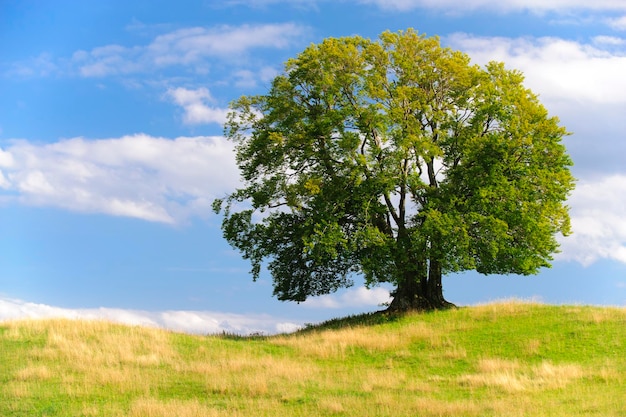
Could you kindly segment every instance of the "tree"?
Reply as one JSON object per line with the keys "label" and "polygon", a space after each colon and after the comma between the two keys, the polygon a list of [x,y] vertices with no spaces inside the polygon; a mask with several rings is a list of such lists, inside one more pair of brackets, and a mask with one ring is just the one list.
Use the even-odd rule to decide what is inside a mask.
{"label": "tree", "polygon": [[351,278],[360,273],[370,287],[384,281],[396,285],[390,310],[445,308],[451,305],[443,297],[442,274],[473,269],[484,274],[536,274],[541,267],[549,267],[558,246],[555,235],[570,233],[568,209],[564,203],[575,182],[568,168],[573,165],[561,141],[567,133],[555,117],[550,117],[535,95],[523,86],[522,74],[493,61],[484,67],[472,65],[467,54],[442,47],[438,39],[409,30],[395,33],[384,32],[376,42],[359,37],[331,38],[310,46],[286,63],[284,73],[275,77],[268,94],[241,98],[233,103],[224,133],[236,143],[237,161],[245,185],[214,204],[215,211],[224,215],[222,227],[226,240],[251,261],[253,279],[257,279],[265,261],[274,281],[274,294],[281,300],[303,301],[310,296],[325,294],[353,284]]}

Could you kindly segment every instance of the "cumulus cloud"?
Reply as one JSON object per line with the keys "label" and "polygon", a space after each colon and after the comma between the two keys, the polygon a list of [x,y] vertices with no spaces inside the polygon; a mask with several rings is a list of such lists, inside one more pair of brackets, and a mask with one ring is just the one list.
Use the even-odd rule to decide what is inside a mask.
{"label": "cumulus cloud", "polygon": [[238,27],[224,26],[209,29],[200,27],[182,29],[159,36],[147,47],[151,54],[159,58],[154,62],[158,64],[181,63],[192,62],[203,56],[225,56],[242,53],[249,49],[262,47],[271,48],[284,48],[290,45],[294,37],[299,37],[303,32],[303,28],[293,23],[286,23],[282,24],[244,25]]}
{"label": "cumulus cloud", "polygon": [[562,253],[558,255],[558,259],[576,261],[586,266],[602,259],[614,260],[626,264],[626,216],[626,174],[618,174],[601,178],[582,181],[578,184],[570,199],[573,234],[561,240]]}
{"label": "cumulus cloud", "polygon": [[607,23],[613,29],[622,31],[626,30],[626,15],[616,18],[609,19]]}
{"label": "cumulus cloud", "polygon": [[379,306],[392,300],[390,294],[387,289],[380,287],[369,289],[365,287],[358,287],[356,288],[351,288],[339,294],[325,295],[311,298],[303,303],[304,306],[312,308],[321,308],[332,309],[354,307],[364,307]]}
{"label": "cumulus cloud", "polygon": [[228,109],[215,107],[210,105],[213,100],[207,88],[201,88],[194,90],[178,87],[180,88],[170,89],[167,92],[168,97],[173,100],[176,104],[182,107],[184,111],[183,120],[184,124],[204,124],[215,123],[223,125],[227,119]]}
{"label": "cumulus cloud", "polygon": [[0,321],[26,319],[64,318],[86,320],[104,320],[132,325],[155,327],[195,334],[215,334],[225,332],[244,335],[257,333],[268,334],[286,333],[295,331],[302,327],[302,324],[268,315],[247,315],[205,311],[172,311],[152,312],[148,311],[106,308],[84,309],[70,309],[0,297]]}
{"label": "cumulus cloud", "polygon": [[626,44],[626,39],[613,36],[597,36],[593,38],[594,45],[595,44],[597,44],[601,46],[621,46]]}
{"label": "cumulus cloud", "polygon": [[171,139],[139,134],[118,138],[90,140],[83,138],[75,138],[48,144],[37,144],[26,141],[17,141],[0,152],[0,195],[4,193],[8,198],[29,205],[58,207],[75,211],[97,213],[131,217],[157,222],[178,223],[193,215],[205,216],[210,210],[211,200],[237,187],[239,175],[234,159],[233,144],[220,137],[182,137]]}
{"label": "cumulus cloud", "polygon": [[194,66],[201,69],[209,58],[221,59],[238,57],[253,49],[260,48],[282,49],[292,45],[305,33],[306,29],[293,23],[230,26],[181,28],[155,37],[149,45],[126,46],[113,44],[97,47],[89,51],[80,50],[73,54],[72,61],[81,76],[88,77],[102,77],[110,75],[137,73],[172,66]]}
{"label": "cumulus cloud", "polygon": [[552,114],[558,116],[563,124],[574,135],[567,138],[565,142],[573,158],[576,174],[582,177],[602,172],[608,175],[624,171],[623,156],[626,151],[626,143],[623,139],[626,128],[626,119],[622,116],[626,111],[626,77],[626,52],[621,44],[625,40],[619,37],[595,37],[588,43],[549,37],[535,38],[528,37],[520,38],[482,37],[456,33],[446,38],[444,43],[468,53],[477,64],[484,64],[492,60],[504,62],[507,67],[521,70],[525,77],[525,84],[536,93]]}
{"label": "cumulus cloud", "polygon": [[[626,103],[626,97],[623,93],[626,89],[626,54],[622,51],[613,51],[601,47],[569,40],[548,37],[536,38],[479,37],[465,34],[455,34],[446,38],[447,43],[468,53],[476,63],[483,64],[493,60],[505,62],[507,67],[521,70],[526,78],[526,84],[544,99],[553,101],[560,100],[583,102],[621,104]],[[609,39],[613,46],[620,38],[605,38],[600,39],[605,45]]]}

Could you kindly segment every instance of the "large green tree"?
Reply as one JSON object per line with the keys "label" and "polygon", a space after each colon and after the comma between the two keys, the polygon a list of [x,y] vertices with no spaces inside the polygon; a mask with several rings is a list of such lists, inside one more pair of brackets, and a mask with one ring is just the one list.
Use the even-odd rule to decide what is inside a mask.
{"label": "large green tree", "polygon": [[550,117],[536,96],[524,86],[522,74],[494,61],[484,67],[472,65],[467,54],[442,47],[438,39],[409,30],[395,33],[385,32],[375,42],[361,37],[331,38],[310,46],[286,63],[284,73],[274,79],[268,94],[243,97],[233,103],[225,132],[236,144],[237,159],[244,185],[213,205],[216,212],[224,214],[222,227],[226,240],[250,260],[255,280],[265,263],[274,280],[274,292],[278,299],[300,301],[351,285],[353,276],[361,274],[368,285],[386,282],[395,285],[391,310],[442,308],[451,305],[443,297],[442,274],[472,269],[484,274],[532,274],[549,265],[558,246],[555,235],[570,233],[568,210],[565,201],[575,182],[568,167],[572,164],[561,141],[567,133],[555,117]]}

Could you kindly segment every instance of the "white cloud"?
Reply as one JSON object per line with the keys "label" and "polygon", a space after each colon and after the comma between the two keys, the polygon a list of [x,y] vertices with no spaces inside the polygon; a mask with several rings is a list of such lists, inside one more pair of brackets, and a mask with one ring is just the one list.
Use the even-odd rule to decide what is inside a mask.
{"label": "white cloud", "polygon": [[36,76],[44,77],[56,74],[61,71],[60,66],[56,63],[51,55],[47,53],[42,53],[42,54],[27,60],[12,63],[9,67],[5,74],[9,76],[25,77],[26,78]]}
{"label": "white cloud", "polygon": [[151,54],[156,57],[155,62],[159,64],[182,64],[195,61],[204,56],[228,56],[241,53],[253,48],[284,48],[290,45],[292,38],[300,36],[303,32],[302,27],[292,23],[282,24],[250,25],[243,25],[238,27],[224,26],[209,29],[200,27],[182,29],[159,36],[147,47]]}
{"label": "white cloud", "polygon": [[527,37],[522,38],[480,37],[463,34],[455,34],[445,39],[445,43],[468,53],[477,64],[484,64],[492,60],[504,62],[507,67],[521,70],[525,77],[525,85],[535,92],[553,115],[557,115],[565,127],[574,134],[564,140],[574,160],[576,175],[583,177],[593,172],[615,173],[624,171],[623,155],[626,150],[626,143],[623,139],[626,132],[626,119],[622,116],[626,111],[626,76],[626,51],[618,44],[623,39],[615,37],[593,38],[590,44],[550,37],[536,38]]}
{"label": "white cloud", "polygon": [[257,333],[267,334],[286,333],[295,331],[302,327],[302,324],[268,315],[247,315],[205,311],[169,311],[155,312],[135,310],[104,308],[86,309],[71,309],[63,308],[0,297],[0,322],[8,320],[60,318],[87,320],[106,320],[131,325],[155,327],[195,334],[215,334],[225,332],[243,335]]}
{"label": "white cloud", "polygon": [[391,301],[390,293],[387,289],[380,287],[369,289],[365,287],[349,288],[345,291],[337,294],[314,297],[308,299],[302,305],[312,308],[318,308],[333,309],[353,307],[365,307],[378,306]]}
{"label": "white cloud", "polygon": [[280,73],[273,67],[266,66],[256,70],[255,72],[247,69],[236,71],[233,74],[235,81],[234,85],[239,88],[247,89],[257,87],[259,83],[265,84],[269,87],[269,83]]}
{"label": "white cloud", "polygon": [[571,207],[573,235],[562,239],[562,252],[556,259],[576,261],[586,266],[602,259],[606,259],[626,263],[626,175],[623,171],[624,134],[626,127],[621,116],[626,110],[626,78],[626,54],[618,48],[624,39],[613,37],[598,37],[593,39],[594,45],[555,38],[500,38],[476,37],[463,34],[456,34],[446,39],[452,46],[465,51],[480,65],[492,60],[505,62],[507,67],[521,70],[526,78],[526,85],[539,95],[551,111],[557,110],[559,116],[575,134],[565,142],[574,152],[575,165],[586,178],[581,178],[568,203]]}
{"label": "white cloud", "polygon": [[458,11],[479,10],[513,11],[528,10],[535,12],[544,12],[548,11],[563,12],[574,10],[593,10],[597,11],[616,10],[626,10],[626,3],[622,0],[597,0],[593,1],[583,0],[509,0],[505,1],[499,0],[360,0],[360,3],[370,4],[374,4],[381,8],[402,11],[406,11],[418,8],[423,8]]}
{"label": "white cloud", "polygon": [[576,261],[586,266],[591,264],[601,259],[606,259],[626,263],[626,211],[626,174],[617,174],[598,179],[581,181],[577,186],[570,199],[573,234],[560,240],[562,252],[556,259]]}
{"label": "white cloud", "polygon": [[206,88],[201,88],[194,90],[187,89],[180,87],[173,89],[168,89],[167,94],[173,101],[184,109],[183,121],[187,124],[201,124],[216,123],[222,125],[227,121],[228,109],[215,107],[209,105],[213,100],[209,92]]}
{"label": "white cloud", "polygon": [[613,36],[597,36],[593,38],[594,45],[595,44],[596,44],[602,47],[603,46],[620,46],[626,44],[626,39]]}
{"label": "white cloud", "polygon": [[616,30],[626,30],[626,15],[618,18],[609,19],[607,23],[611,27]]}
{"label": "white cloud", "polygon": [[76,51],[72,57],[73,63],[77,66],[79,74],[85,77],[101,77],[111,75],[145,72],[160,68],[172,66],[193,66],[201,72],[206,73],[207,58],[232,58],[240,56],[253,49],[260,48],[282,49],[291,45],[305,33],[305,28],[292,23],[282,24],[246,25],[239,26],[197,27],[179,29],[158,36],[148,45],[123,46],[119,45],[107,45],[95,48],[90,51]]}
{"label": "white cloud", "polygon": [[10,188],[11,184],[8,180],[4,175],[2,171],[0,171],[0,188],[6,189]]}
{"label": "white cloud", "polygon": [[109,45],[95,48],[89,53],[81,50],[74,53],[72,59],[77,64],[80,75],[84,77],[101,77],[109,75],[122,74],[126,74],[140,71],[143,66],[139,59],[141,56],[141,48],[128,48],[118,45]]}
{"label": "white cloud", "polygon": [[7,168],[12,166],[13,164],[13,158],[11,154],[0,149],[0,168]]}
{"label": "white cloud", "polygon": [[239,177],[234,158],[233,144],[220,137],[180,137],[173,140],[139,134],[119,138],[91,140],[76,138],[49,144],[36,144],[25,141],[17,141],[0,152],[0,187],[9,192],[10,198],[29,205],[58,207],[81,212],[101,213],[138,218],[150,221],[169,223],[178,223],[191,216],[205,216],[211,212],[211,200],[237,187]]}
{"label": "white cloud", "polygon": [[626,76],[626,55],[622,52],[614,52],[591,45],[563,39],[546,37],[537,39],[533,38],[478,37],[465,34],[456,34],[446,38],[449,44],[468,53],[476,63],[483,64],[493,60],[504,62],[508,68],[514,68],[522,71],[526,78],[526,84],[535,92],[540,94],[543,99],[554,101],[569,100],[598,103],[626,103]]}
{"label": "white cloud", "polygon": [[[505,1],[499,0],[342,0],[347,3],[372,4],[382,9],[400,11],[407,11],[419,8],[424,8],[451,11],[455,12],[476,10],[501,11],[507,12],[512,11],[529,10],[535,12],[541,12],[552,11],[565,13],[574,10],[584,10],[603,11],[626,10],[626,5],[623,0],[597,0],[593,1],[583,0],[509,0]],[[229,5],[245,5],[255,7],[265,7],[281,3],[286,3],[299,8],[315,8],[317,3],[329,2],[328,0],[227,0]]]}

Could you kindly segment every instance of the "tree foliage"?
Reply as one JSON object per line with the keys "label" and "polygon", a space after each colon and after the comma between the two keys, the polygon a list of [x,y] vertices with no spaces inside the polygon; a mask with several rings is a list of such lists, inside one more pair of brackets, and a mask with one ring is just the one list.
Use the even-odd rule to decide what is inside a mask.
{"label": "tree foliage", "polygon": [[572,163],[561,141],[567,133],[540,103],[536,95],[523,86],[523,74],[494,61],[483,67],[472,65],[467,54],[442,47],[438,39],[409,30],[395,33],[385,32],[375,42],[361,37],[330,38],[309,47],[286,63],[284,72],[274,79],[268,94],[243,97],[233,103],[225,131],[228,138],[236,142],[237,159],[244,185],[213,205],[216,212],[223,212],[223,233],[228,242],[250,260],[255,280],[265,263],[274,280],[274,292],[278,299],[300,301],[350,285],[353,274],[361,274],[369,286],[388,281],[396,287],[393,309],[446,307],[441,286],[441,274],[472,269],[484,274],[533,274],[548,266],[558,248],[555,234],[569,234],[570,224],[565,201],[575,182],[568,168]]}

